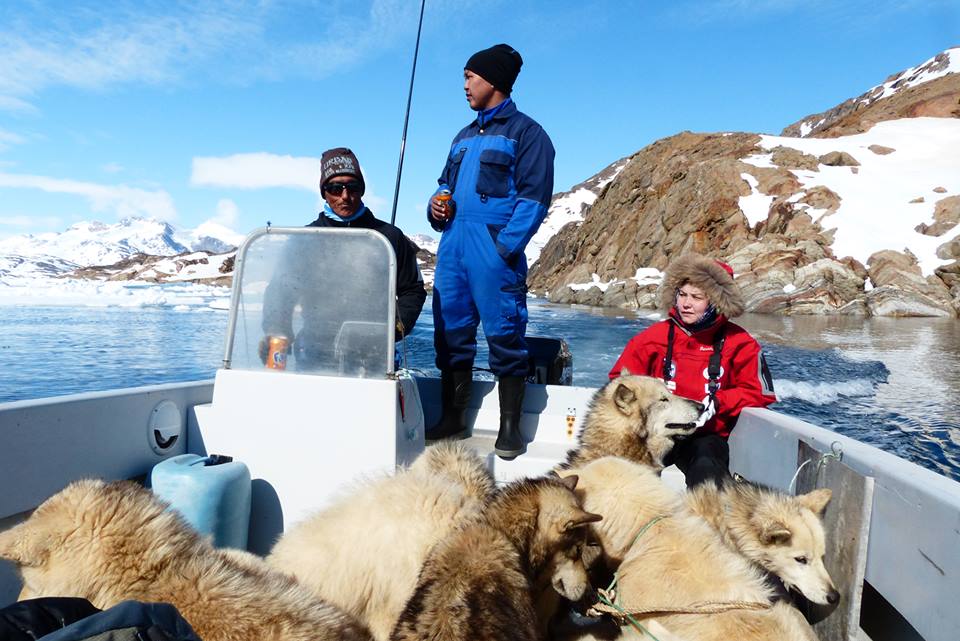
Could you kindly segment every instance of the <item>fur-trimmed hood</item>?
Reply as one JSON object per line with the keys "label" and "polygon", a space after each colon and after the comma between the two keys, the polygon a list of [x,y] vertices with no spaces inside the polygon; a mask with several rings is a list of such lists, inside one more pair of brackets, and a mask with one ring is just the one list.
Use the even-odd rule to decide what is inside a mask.
{"label": "fur-trimmed hood", "polygon": [[698,254],[688,253],[676,258],[666,270],[660,292],[661,309],[667,314],[675,305],[676,292],[683,284],[688,283],[703,290],[709,301],[717,308],[718,312],[727,318],[733,318],[742,314],[745,308],[745,303],[741,292],[728,268],[721,263]]}

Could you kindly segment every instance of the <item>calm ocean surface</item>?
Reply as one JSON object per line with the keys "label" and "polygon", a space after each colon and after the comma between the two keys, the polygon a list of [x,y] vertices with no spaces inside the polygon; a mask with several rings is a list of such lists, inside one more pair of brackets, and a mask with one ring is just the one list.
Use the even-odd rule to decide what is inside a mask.
{"label": "calm ocean surface", "polygon": [[[952,478],[960,479],[960,321],[947,319],[858,319],[846,317],[778,317],[750,314],[739,321],[763,343],[781,401],[771,408],[883,448]],[[202,307],[94,308],[0,306],[0,364],[4,373],[0,381],[0,402],[153,384],[212,378],[222,358],[227,313]],[[563,306],[531,301],[528,335],[565,337],[574,355],[574,384],[599,387],[628,338],[654,321],[620,310]],[[411,368],[433,374],[432,320],[428,303],[406,348]],[[485,367],[486,353],[482,353],[476,364]]]}

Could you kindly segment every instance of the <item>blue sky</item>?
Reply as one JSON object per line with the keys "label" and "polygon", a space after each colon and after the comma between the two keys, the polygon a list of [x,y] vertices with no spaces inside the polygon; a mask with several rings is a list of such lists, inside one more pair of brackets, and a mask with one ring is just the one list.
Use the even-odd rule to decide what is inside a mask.
{"label": "blue sky", "polygon": [[[244,233],[265,223],[299,225],[312,221],[318,208],[318,158],[326,147],[353,147],[365,171],[368,189],[365,200],[378,216],[389,220],[419,7],[417,0],[169,2],[37,2],[14,0],[0,3],[0,236],[62,230],[81,219],[112,222],[129,215],[158,216],[188,229],[212,218]],[[684,130],[779,132],[786,125],[863,92],[895,73],[960,43],[960,3],[955,0],[722,0],[695,2],[428,0],[396,222],[408,233],[431,233],[423,213],[453,136],[472,116],[462,93],[462,66],[472,52],[499,42],[511,43],[526,60],[513,92],[517,105],[545,126],[557,150],[555,191],[561,191],[658,139]]]}

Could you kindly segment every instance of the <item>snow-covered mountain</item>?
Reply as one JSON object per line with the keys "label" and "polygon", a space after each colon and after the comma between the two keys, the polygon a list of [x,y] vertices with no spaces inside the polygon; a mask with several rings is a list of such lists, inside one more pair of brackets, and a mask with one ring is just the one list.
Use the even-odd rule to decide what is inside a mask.
{"label": "snow-covered mountain", "polygon": [[22,235],[0,240],[0,283],[16,279],[56,276],[84,267],[116,264],[138,254],[157,256],[173,256],[193,251],[203,251],[214,254],[232,251],[244,237],[219,224],[208,222],[189,230],[180,230],[163,221],[134,217],[110,224],[95,221],[76,223],[63,232]]}

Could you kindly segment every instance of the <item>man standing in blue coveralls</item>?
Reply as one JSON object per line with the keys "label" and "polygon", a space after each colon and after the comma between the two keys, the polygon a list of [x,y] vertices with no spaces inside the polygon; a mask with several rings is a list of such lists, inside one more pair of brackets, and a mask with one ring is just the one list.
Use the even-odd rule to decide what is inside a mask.
{"label": "man standing in blue coveralls", "polygon": [[[438,251],[433,294],[434,335],[437,367],[441,370],[443,415],[439,423],[427,429],[426,439],[465,438],[468,432],[465,414],[470,396],[478,324],[482,321],[489,348],[489,366],[499,380],[500,426],[494,452],[508,461],[526,450],[520,430],[524,386],[529,367],[525,333],[527,321],[526,286],[527,267],[524,249],[545,218],[553,191],[554,147],[540,125],[517,109],[510,95],[523,61],[519,53],[504,43],[471,55],[464,68],[464,88],[470,108],[478,112],[476,119],[459,132],[454,139],[427,215],[433,228],[443,232]],[[452,191],[452,200],[446,205],[435,196],[443,188]]]}

